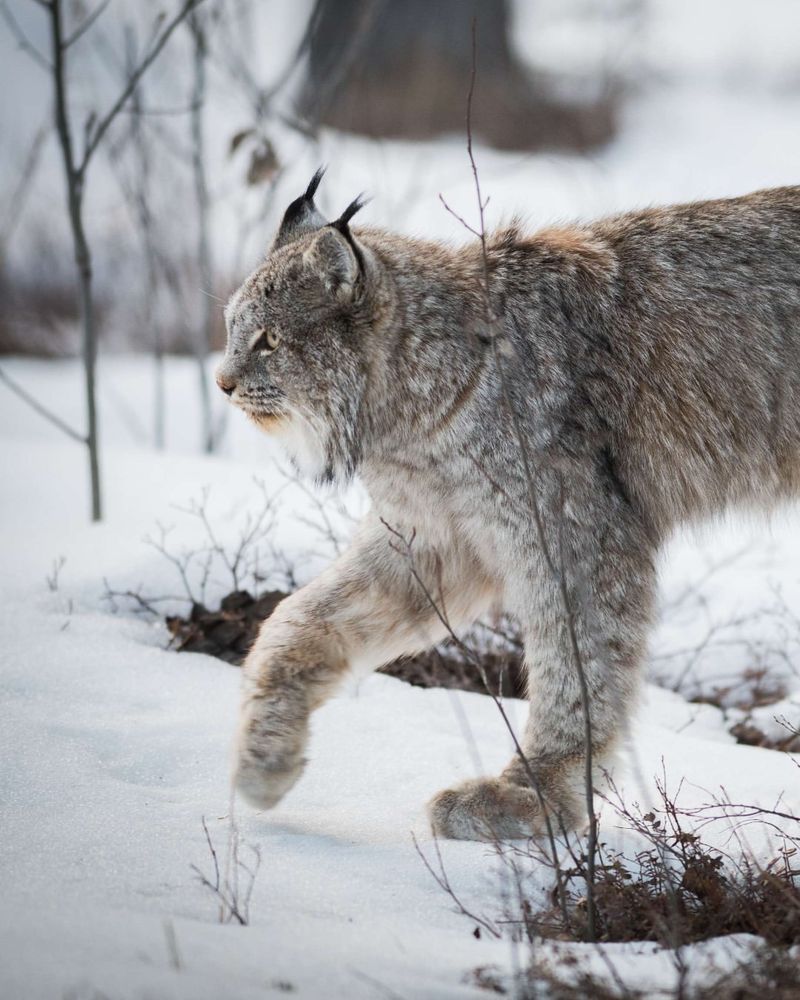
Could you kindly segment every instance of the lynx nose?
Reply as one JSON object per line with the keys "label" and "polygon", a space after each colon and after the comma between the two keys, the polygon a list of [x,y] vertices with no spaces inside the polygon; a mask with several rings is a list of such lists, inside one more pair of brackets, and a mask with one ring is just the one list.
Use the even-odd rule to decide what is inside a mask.
{"label": "lynx nose", "polygon": [[236,383],[218,372],[216,375],[216,381],[218,386],[227,396],[231,395],[236,387]]}

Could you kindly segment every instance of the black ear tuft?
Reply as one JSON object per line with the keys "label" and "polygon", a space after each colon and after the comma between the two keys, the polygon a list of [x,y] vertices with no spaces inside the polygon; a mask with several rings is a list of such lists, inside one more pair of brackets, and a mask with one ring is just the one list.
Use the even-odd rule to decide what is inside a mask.
{"label": "black ear tuft", "polygon": [[347,228],[350,219],[368,203],[370,199],[364,197],[363,193],[360,194],[349,204],[340,217],[331,224],[341,231]]}
{"label": "black ear tuft", "polygon": [[291,242],[301,236],[314,231],[326,225],[326,221],[316,207],[313,199],[327,167],[321,166],[315,173],[303,194],[290,203],[284,214],[282,221],[272,246],[272,251]]}
{"label": "black ear tuft", "polygon": [[316,171],[308,185],[303,197],[307,201],[312,201],[315,195],[321,181],[327,169],[327,165],[322,165]]}
{"label": "black ear tuft", "polygon": [[363,193],[355,198],[347,207],[338,219],[328,224],[337,230],[347,241],[351,247],[358,263],[360,269],[363,271],[364,267],[364,262],[361,250],[352,235],[349,228],[349,220],[368,203],[370,199],[364,197]]}

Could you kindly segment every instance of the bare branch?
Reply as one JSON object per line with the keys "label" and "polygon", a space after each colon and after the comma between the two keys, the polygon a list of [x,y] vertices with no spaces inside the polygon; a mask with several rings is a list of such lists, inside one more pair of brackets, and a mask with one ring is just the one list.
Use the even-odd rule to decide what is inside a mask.
{"label": "bare branch", "polygon": [[76,172],[72,130],[70,122],[66,62],[66,51],[63,44],[62,0],[50,0],[49,13],[53,65],[52,74],[54,93],[56,127],[62,156],[66,186],[66,199],[76,265],[82,325],[82,339],[87,415],[86,443],[89,466],[92,521],[99,521],[102,516],[102,508],[96,390],[97,325],[91,285],[92,281],[91,253],[83,222],[83,175]]}
{"label": "bare branch", "polygon": [[[233,920],[243,927],[249,925],[249,906],[261,862],[261,854],[259,848],[246,845],[253,856],[252,867],[245,863],[239,852],[240,837],[232,817],[229,822],[228,839],[228,857],[226,863],[227,874],[223,877],[220,867],[218,853],[214,845],[204,817],[202,823],[207,846],[211,855],[214,873],[213,880],[205,875],[197,865],[191,864],[190,868],[197,876],[201,884],[217,898],[219,905],[219,923],[228,923]],[[240,872],[246,877],[243,891],[239,884]]]}
{"label": "bare branch", "polygon": [[91,137],[84,151],[82,159],[77,168],[77,175],[82,176],[85,172],[89,162],[108,129],[133,93],[141,78],[157,57],[174,31],[203,0],[185,0],[180,8],[155,39],[150,49],[133,71],[123,89],[114,103],[93,129]]}
{"label": "bare branch", "polygon": [[120,111],[140,117],[179,117],[190,113],[196,110],[197,106],[193,101],[180,107],[170,108],[146,108],[142,107],[132,108],[125,107]]}
{"label": "bare branch", "polygon": [[46,574],[45,578],[48,589],[52,592],[57,592],[59,588],[59,580],[60,574],[66,562],[66,557],[60,554],[53,562],[52,570],[50,574]]}
{"label": "bare branch", "polygon": [[440,888],[447,893],[456,905],[460,913],[472,920],[478,925],[482,927],[495,939],[499,939],[503,936],[492,923],[467,909],[456,894],[448,877],[443,862],[438,840],[434,839],[434,845],[439,871],[435,869],[421,848],[415,834],[412,831],[411,836],[414,847],[428,872]]}
{"label": "bare branch", "polygon": [[138,589],[115,590],[110,585],[108,579],[104,576],[103,581],[105,590],[101,598],[108,602],[115,614],[119,609],[117,601],[122,599],[133,602],[135,611],[141,612],[152,615],[157,618],[163,618],[162,613],[156,608],[156,604],[166,602],[175,603],[186,599],[178,595],[144,596],[141,583]]}
{"label": "bare branch", "polygon": [[141,78],[157,57],[176,27],[202,0],[185,0],[170,22],[160,30],[161,19],[156,21],[152,40],[145,55],[128,77],[119,95],[108,111],[98,120],[92,114],[85,124],[83,153],[80,159],[76,156],[70,110],[66,61],[69,48],[98,18],[105,7],[106,0],[100,0],[100,4],[78,30],[65,38],[63,20],[64,0],[52,0],[44,5],[49,12],[56,125],[64,167],[68,211],[75,255],[83,332],[83,350],[87,413],[87,433],[85,441],[88,453],[91,489],[91,515],[93,520],[101,520],[102,508],[96,391],[97,320],[92,291],[92,259],[83,219],[83,203],[87,166],[113,121],[127,101],[134,93]]}
{"label": "bare branch", "polygon": [[[0,13],[5,21],[16,40],[20,49],[42,68],[50,74],[53,69],[52,64],[38,50],[30,41],[21,27],[9,9],[5,0],[0,0]],[[49,6],[49,4],[42,3],[41,6]]]}
{"label": "bare branch", "polygon": [[188,576],[188,568],[193,554],[178,556],[172,553],[166,548],[166,537],[169,531],[163,525],[158,523],[160,538],[156,540],[149,536],[145,537],[144,542],[156,550],[176,568],[189,601],[193,604],[198,603]]}
{"label": "bare branch", "polygon": [[65,49],[69,48],[83,36],[108,7],[110,0],[102,0],[92,13],[87,16],[83,23],[74,30],[71,35],[66,38],[63,43]]}
{"label": "bare branch", "polygon": [[84,445],[88,444],[88,438],[77,431],[38,401],[0,367],[0,379],[19,397],[38,413],[74,440]]}
{"label": "bare branch", "polygon": [[[197,236],[197,257],[201,287],[209,290],[213,284],[213,273],[209,224],[210,200],[205,160],[206,148],[205,137],[204,106],[206,101],[208,46],[205,24],[197,12],[193,11],[186,21],[193,41],[193,67],[192,110],[190,120],[191,146],[191,164],[196,203],[198,225]],[[207,296],[203,301],[203,315],[194,339],[195,353],[198,374],[203,426],[203,447],[206,452],[213,452],[215,444],[209,382],[206,367],[206,360],[210,351],[213,334],[214,308]]]}
{"label": "bare branch", "polygon": [[9,242],[23,212],[31,186],[39,165],[42,150],[49,131],[49,112],[47,122],[40,127],[35,134],[19,174],[19,180],[7,200],[8,208],[4,213],[4,217],[0,226],[0,254]]}
{"label": "bare branch", "polygon": [[440,201],[448,213],[452,215],[464,228],[479,240],[481,237],[480,231],[476,229],[472,226],[448,204],[443,195],[440,192],[438,196]]}
{"label": "bare branch", "polygon": [[541,808],[547,837],[552,854],[552,864],[556,875],[559,904],[562,910],[566,927],[570,924],[566,908],[566,898],[562,882],[554,831],[548,806],[541,790],[541,786],[526,756],[500,697],[491,687],[481,658],[475,654],[453,630],[442,603],[438,602],[417,569],[413,548],[414,534],[407,538],[381,518],[381,522],[396,542],[390,542],[394,550],[405,557],[412,577],[419,587],[428,604],[443,626],[449,638],[467,660],[475,666],[487,692],[494,703],[511,738],[515,750],[533,791],[537,797]]}

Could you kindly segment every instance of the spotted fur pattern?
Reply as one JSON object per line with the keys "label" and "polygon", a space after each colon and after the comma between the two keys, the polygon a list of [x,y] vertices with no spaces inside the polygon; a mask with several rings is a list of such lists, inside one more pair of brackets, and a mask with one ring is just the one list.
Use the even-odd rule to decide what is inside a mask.
{"label": "spotted fur pattern", "polygon": [[[320,482],[360,476],[374,503],[349,550],[315,581],[287,599],[265,625],[248,659],[235,779],[244,796],[260,808],[274,806],[304,767],[309,717],[351,669],[366,670],[439,641],[445,630],[430,596],[454,628],[496,605],[516,615],[525,634],[531,710],[522,743],[528,767],[516,758],[498,778],[478,779],[439,794],[428,807],[435,833],[459,839],[516,836],[542,830],[542,798],[568,825],[580,822],[585,743],[579,666],[588,686],[594,760],[606,761],[633,705],[653,612],[656,554],[675,527],[744,506],[763,508],[797,495],[800,484],[800,188],[782,188],[733,199],[646,210],[591,223],[526,234],[517,224],[490,236],[485,259],[478,244],[457,248],[368,228],[336,227],[309,210],[310,222],[282,239],[228,303],[228,348],[218,373],[218,382],[256,423],[284,438],[299,465]],[[386,525],[413,541],[411,562]],[[263,350],[265,330],[278,346]]]}

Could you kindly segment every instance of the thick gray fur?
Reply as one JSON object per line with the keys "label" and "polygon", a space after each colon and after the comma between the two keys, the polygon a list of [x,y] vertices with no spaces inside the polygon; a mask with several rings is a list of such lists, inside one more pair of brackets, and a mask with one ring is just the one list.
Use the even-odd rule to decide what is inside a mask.
{"label": "thick gray fur", "polygon": [[[248,659],[236,769],[238,789],[258,807],[272,807],[294,783],[304,767],[309,714],[328,697],[348,670],[364,671],[437,642],[445,632],[412,567],[455,628],[498,606],[517,616],[525,634],[531,705],[521,745],[546,803],[569,825],[579,824],[585,748],[579,665],[588,683],[594,757],[599,766],[608,758],[633,706],[653,613],[658,550],[676,527],[741,506],[767,508],[800,492],[800,188],[781,188],[732,199],[641,211],[595,222],[525,234],[517,224],[489,236],[485,263],[478,243],[457,248],[365,227],[346,234],[327,224],[276,247],[231,299],[227,311],[229,345],[217,379],[249,417],[284,440],[300,465],[319,481],[361,478],[374,504],[347,552],[316,580],[284,601],[264,627]],[[435,833],[456,838],[506,837],[541,832],[543,811],[526,767],[516,758],[498,778],[472,780],[436,796],[428,808]],[[393,544],[387,524],[412,542],[413,562]],[[576,633],[581,663],[572,655],[570,624]]]}

